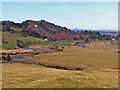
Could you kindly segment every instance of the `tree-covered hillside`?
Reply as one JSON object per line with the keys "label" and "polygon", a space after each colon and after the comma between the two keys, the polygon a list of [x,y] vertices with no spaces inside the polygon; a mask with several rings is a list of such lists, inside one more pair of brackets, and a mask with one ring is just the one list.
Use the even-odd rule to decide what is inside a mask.
{"label": "tree-covered hillside", "polygon": [[47,39],[51,41],[58,41],[65,40],[69,41],[80,40],[87,40],[85,39],[94,40],[110,40],[114,37],[110,35],[107,35],[103,34],[103,35],[98,32],[88,31],[87,30],[83,31],[78,31],[76,32],[72,31],[69,29],[65,27],[58,26],[52,23],[48,22],[44,20],[39,21],[27,20],[27,21],[20,23],[16,23],[9,21],[5,21],[1,22],[2,27],[2,31],[5,32],[10,32],[17,33],[15,32],[22,33],[22,37],[23,36],[25,37],[30,36],[43,39]]}

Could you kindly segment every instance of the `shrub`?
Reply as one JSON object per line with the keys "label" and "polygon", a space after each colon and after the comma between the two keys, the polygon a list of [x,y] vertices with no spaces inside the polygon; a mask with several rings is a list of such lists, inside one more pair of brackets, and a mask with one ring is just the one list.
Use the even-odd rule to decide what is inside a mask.
{"label": "shrub", "polygon": [[5,56],[2,56],[2,60],[5,60]]}
{"label": "shrub", "polygon": [[50,67],[50,65],[45,66],[48,67]]}
{"label": "shrub", "polygon": [[81,68],[76,68],[76,70],[84,70]]}
{"label": "shrub", "polygon": [[11,58],[9,54],[6,56],[2,56],[2,60],[7,61],[11,61],[12,58]]}
{"label": "shrub", "polygon": [[56,69],[61,69],[63,67],[59,66],[56,66]]}
{"label": "shrub", "polygon": [[63,67],[64,70],[69,70],[71,69],[67,67]]}

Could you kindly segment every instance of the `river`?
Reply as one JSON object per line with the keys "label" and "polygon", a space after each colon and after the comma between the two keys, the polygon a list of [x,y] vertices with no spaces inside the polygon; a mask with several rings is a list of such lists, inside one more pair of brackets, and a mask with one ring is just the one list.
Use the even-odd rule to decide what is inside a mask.
{"label": "river", "polygon": [[[36,55],[34,54],[23,54],[21,55],[13,55],[11,56],[12,60],[17,61],[25,61],[31,63],[40,63],[40,61],[31,60],[29,59],[30,60],[24,59],[24,57]],[[27,47],[20,47],[23,49],[28,49],[36,51],[39,51],[47,53],[52,53],[52,51],[45,50],[39,49],[35,49]]]}

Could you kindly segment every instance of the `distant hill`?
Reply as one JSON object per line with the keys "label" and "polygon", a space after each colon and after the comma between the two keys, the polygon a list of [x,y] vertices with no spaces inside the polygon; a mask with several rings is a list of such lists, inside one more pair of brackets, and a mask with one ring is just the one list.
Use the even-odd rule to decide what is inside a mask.
{"label": "distant hill", "polygon": [[103,29],[101,30],[97,30],[99,31],[110,32],[118,32],[118,30],[114,29]]}
{"label": "distant hill", "polygon": [[94,32],[98,32],[102,34],[106,34],[117,35],[118,34],[118,30],[114,29],[104,29],[98,30],[86,29],[81,29],[75,28],[77,29],[71,29],[71,30],[76,32],[79,31],[85,31],[86,30]]}
{"label": "distant hill", "polygon": [[76,32],[79,31],[84,31],[88,29],[83,29],[73,28],[75,29],[71,29],[71,30]]}
{"label": "distant hill", "polygon": [[[106,35],[101,35],[100,33],[104,32],[105,34],[105,29],[104,31],[100,30],[96,30],[76,29],[72,29],[72,30],[65,27],[62,27],[46,21],[45,20],[37,21],[29,20],[27,20],[21,23],[15,23],[12,21],[4,21],[0,22],[0,25],[2,25],[2,31],[4,32],[19,33],[24,37],[32,36],[33,37],[37,38],[46,39],[50,41],[61,41],[65,40],[66,41],[83,40],[89,42],[87,41],[96,40],[112,40],[112,37],[114,36]],[[106,31],[108,31],[107,29]]]}
{"label": "distant hill", "polygon": [[18,28],[22,28],[21,32],[23,35],[24,36],[31,36],[44,39],[47,38],[49,40],[54,40],[52,41],[61,40],[72,40],[74,38],[80,38],[80,35],[76,35],[74,32],[69,29],[65,27],[58,26],[52,23],[48,22],[44,20],[38,21],[28,20],[22,23],[15,23],[11,21],[4,21],[2,22],[3,32],[5,31],[14,32],[13,27],[14,29]]}

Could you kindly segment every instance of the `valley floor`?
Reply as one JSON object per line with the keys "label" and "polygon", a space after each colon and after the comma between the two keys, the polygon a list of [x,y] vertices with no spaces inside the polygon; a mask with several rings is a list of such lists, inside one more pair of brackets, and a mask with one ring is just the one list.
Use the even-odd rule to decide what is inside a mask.
{"label": "valley floor", "polygon": [[[42,54],[38,54],[34,56],[25,57],[25,59],[30,59],[44,63],[54,64],[62,66],[73,67],[74,69],[74,67],[86,69],[103,70],[103,68],[106,72],[107,69],[113,69],[115,72],[118,68],[118,46],[116,45],[112,45],[109,43],[93,43],[89,45],[85,45],[89,47],[86,47],[84,48],[76,46],[66,46],[64,47],[64,51],[60,52],[52,53]],[[31,46],[31,48],[36,48],[41,49],[41,47],[39,46]]]}
{"label": "valley floor", "polygon": [[[81,66],[85,68],[85,67],[88,69],[80,70],[61,70],[50,68],[45,67],[38,65],[31,64],[13,63],[3,63],[2,66],[2,84],[3,88],[118,88],[118,72],[115,71],[118,70],[118,50],[117,45],[112,45],[109,43],[94,43],[90,45],[85,45],[89,47],[82,48],[77,46],[65,46],[63,52],[50,53],[42,54],[38,54],[34,56],[24,57],[29,60],[31,59],[37,61],[50,63],[54,63],[66,66],[72,66],[81,67]],[[32,48],[36,48],[36,46],[32,46]],[[38,48],[39,50],[39,45]],[[102,69],[104,70],[99,70]]]}

